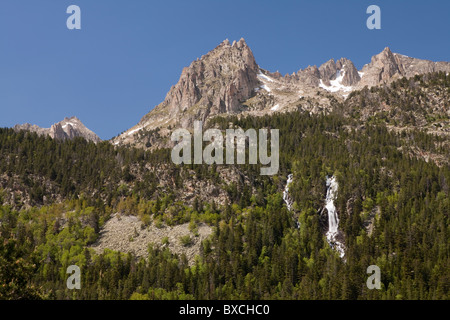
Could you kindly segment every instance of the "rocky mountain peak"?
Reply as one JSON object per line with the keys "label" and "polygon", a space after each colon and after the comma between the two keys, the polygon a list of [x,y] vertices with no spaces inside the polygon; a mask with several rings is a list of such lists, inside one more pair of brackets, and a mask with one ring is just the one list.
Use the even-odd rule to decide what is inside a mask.
{"label": "rocky mountain peak", "polygon": [[337,70],[336,61],[335,63],[334,59],[330,59],[319,67],[320,77],[325,85],[330,85],[330,80],[334,80],[336,78]]}
{"label": "rocky mountain peak", "polygon": [[365,75],[360,84],[361,87],[366,85],[370,87],[376,85],[380,83],[385,83],[391,80],[395,76],[399,77],[402,73],[400,69],[396,59],[394,55],[387,46],[382,52],[372,57],[371,62],[363,67],[362,72]]}
{"label": "rocky mountain peak", "polygon": [[345,86],[353,86],[357,84],[361,79],[361,78],[358,71],[351,60],[344,58],[339,59],[336,64],[337,69],[341,70],[343,71],[343,75],[342,84]]}
{"label": "rocky mountain peak", "polygon": [[392,52],[389,47],[386,47],[382,52],[372,57],[371,62],[371,63],[376,64],[377,62],[381,62],[389,66],[390,65],[394,67],[398,67],[397,64],[394,54]]}
{"label": "rocky mountain peak", "polygon": [[67,122],[71,121],[75,121],[76,122],[81,123],[81,120],[75,116],[73,116],[69,118],[67,117],[65,117],[63,121],[67,121]]}
{"label": "rocky mountain peak", "polygon": [[63,140],[67,139],[67,135],[63,128],[61,123],[56,123],[51,126],[49,133],[50,137],[51,137],[54,139],[59,139]]}
{"label": "rocky mountain peak", "polygon": [[381,53],[380,54],[392,55],[392,52],[389,47],[385,47]]}
{"label": "rocky mountain peak", "polygon": [[[370,87],[391,82],[401,77],[411,77],[415,75],[438,71],[450,71],[450,62],[435,62],[412,58],[392,52],[389,46],[373,57],[359,72],[352,61],[346,58],[330,59],[319,67],[313,65],[297,72],[283,76],[278,72],[271,72],[263,69],[258,66],[251,50],[244,39],[230,42],[227,38],[215,48],[183,69],[178,82],[168,92],[164,101],[143,117],[139,123],[112,141],[115,145],[122,144],[132,144],[136,146],[167,146],[168,137],[172,129],[179,127],[191,129],[194,120],[205,121],[215,115],[227,113],[251,113],[260,115],[287,110],[297,110],[302,109],[313,113],[331,109],[330,94],[339,99],[346,99],[353,90],[357,90],[366,86]],[[151,131],[158,130],[156,135]],[[325,89],[328,95],[323,95]]]}
{"label": "rocky mountain peak", "polygon": [[237,48],[241,49],[244,48],[248,48],[248,46],[244,38],[242,38],[235,44]]}
{"label": "rocky mountain peak", "polygon": [[321,76],[320,70],[315,65],[313,66],[309,66],[306,68],[297,72],[296,77],[297,82],[303,83],[308,86],[312,86],[315,87],[319,85],[319,83]]}
{"label": "rocky mountain peak", "polygon": [[15,125],[14,128],[16,131],[20,130],[24,130],[32,132],[35,132],[40,135],[48,135],[54,139],[64,140],[67,139],[72,139],[76,137],[82,137],[89,141],[92,141],[96,143],[100,142],[101,140],[97,135],[86,127],[77,117],[74,116],[69,118],[65,117],[62,121],[54,124],[49,128],[42,128],[36,125],[25,124],[21,125]]}
{"label": "rocky mountain peak", "polygon": [[188,67],[184,68],[177,84],[172,87],[166,96],[165,100],[152,111],[143,118],[136,128],[140,127],[153,128],[158,126],[162,122],[184,127],[188,127],[195,120],[205,120],[207,116],[222,113],[237,113],[241,107],[241,103],[250,97],[259,83],[257,76],[259,69],[251,50],[243,38],[230,44],[227,38],[214,49],[194,62]]}
{"label": "rocky mountain peak", "polygon": [[353,62],[346,58],[342,58],[336,61],[331,59],[319,67],[320,78],[324,86],[331,86],[330,80],[338,80],[340,84],[344,86],[352,86],[359,82],[360,78],[358,71],[354,65]]}

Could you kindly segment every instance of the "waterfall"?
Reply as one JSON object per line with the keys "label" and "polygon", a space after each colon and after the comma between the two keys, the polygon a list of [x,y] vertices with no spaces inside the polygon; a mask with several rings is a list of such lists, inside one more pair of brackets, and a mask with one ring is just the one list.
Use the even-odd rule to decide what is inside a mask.
{"label": "waterfall", "polygon": [[289,211],[291,211],[292,205],[292,200],[289,195],[289,186],[291,182],[292,184],[293,178],[293,174],[289,174],[288,177],[285,187],[285,189],[283,192],[283,200],[284,200]]}
{"label": "waterfall", "polygon": [[345,247],[337,238],[338,232],[339,220],[336,208],[334,204],[334,201],[337,195],[338,185],[337,181],[335,176],[329,177],[327,176],[326,184],[327,186],[327,192],[325,202],[325,207],[328,212],[328,231],[326,234],[327,240],[331,247],[338,251],[342,259],[345,254]]}
{"label": "waterfall", "polygon": [[[283,199],[289,211],[293,211],[292,210],[293,201],[289,194],[289,185],[292,183],[293,179],[293,174],[289,174],[288,177],[283,194]],[[300,223],[297,219],[297,221],[295,221],[296,227],[297,229],[300,228]]]}
{"label": "waterfall", "polygon": [[[337,238],[339,231],[338,229],[339,225],[339,219],[336,208],[334,204],[334,200],[336,199],[338,188],[338,184],[337,180],[335,176],[329,177],[327,176],[326,182],[327,190],[325,201],[325,206],[322,212],[326,208],[328,212],[328,230],[326,234],[327,240],[330,246],[334,249],[339,252],[340,257],[343,258],[345,254],[345,247]],[[287,180],[283,194],[283,199],[289,211],[292,211],[292,207],[293,203],[292,199],[289,194],[289,186],[293,180],[293,174],[288,174]],[[296,226],[298,229],[300,225],[299,221],[296,221]]]}

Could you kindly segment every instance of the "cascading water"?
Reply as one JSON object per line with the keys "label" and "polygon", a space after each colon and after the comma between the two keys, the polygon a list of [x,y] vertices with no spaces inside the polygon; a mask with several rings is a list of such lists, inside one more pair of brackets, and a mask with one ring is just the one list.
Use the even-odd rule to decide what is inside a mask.
{"label": "cascading water", "polygon": [[337,195],[338,185],[337,181],[335,176],[329,177],[327,176],[326,184],[327,186],[327,192],[325,202],[325,207],[328,212],[328,225],[327,240],[331,247],[338,251],[342,259],[345,254],[345,248],[343,244],[337,239],[338,232],[339,220],[334,202]]}
{"label": "cascading water", "polygon": [[[293,179],[293,174],[289,174],[288,177],[283,194],[283,199],[289,211],[293,211],[292,210],[293,201],[289,194],[289,185],[292,183]],[[299,228],[300,226],[300,225],[299,221],[296,221],[296,227]]]}
{"label": "cascading water", "polygon": [[[326,184],[327,188],[325,203],[325,207],[322,211],[326,208],[328,212],[328,230],[326,234],[327,240],[331,247],[339,252],[340,257],[343,258],[345,254],[345,248],[343,244],[337,239],[339,233],[338,229],[339,223],[339,219],[336,208],[334,204],[334,201],[337,195],[338,187],[338,183],[335,176],[329,177],[327,176]],[[293,174],[289,174],[283,193],[283,199],[289,211],[292,211],[293,202],[289,194],[289,186],[293,180]],[[300,227],[300,223],[297,220],[296,224],[298,229]]]}
{"label": "cascading water", "polygon": [[291,210],[292,206],[292,200],[289,195],[289,186],[291,182],[292,184],[293,178],[293,174],[289,174],[288,177],[285,187],[285,189],[283,192],[283,199],[285,202],[289,211]]}

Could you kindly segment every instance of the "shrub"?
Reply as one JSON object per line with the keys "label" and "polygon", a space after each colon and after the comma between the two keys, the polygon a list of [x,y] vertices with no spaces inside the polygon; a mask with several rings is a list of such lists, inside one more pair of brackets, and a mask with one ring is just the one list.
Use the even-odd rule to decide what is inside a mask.
{"label": "shrub", "polygon": [[186,236],[181,236],[180,239],[181,244],[186,247],[191,245],[192,244],[192,240],[190,236],[191,235],[184,235]]}

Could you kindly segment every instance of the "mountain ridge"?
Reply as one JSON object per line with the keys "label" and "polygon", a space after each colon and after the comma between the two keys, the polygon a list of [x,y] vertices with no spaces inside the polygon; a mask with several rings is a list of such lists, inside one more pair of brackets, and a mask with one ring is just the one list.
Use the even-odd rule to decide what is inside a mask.
{"label": "mountain ridge", "polygon": [[17,124],[12,128],[17,131],[22,130],[38,133],[36,134],[40,135],[49,135],[51,138],[60,140],[73,139],[76,137],[82,137],[89,141],[97,143],[102,141],[96,134],[85,126],[76,116],[69,117],[71,118],[66,117],[61,121],[52,125],[50,128],[42,128],[38,126],[27,123],[23,124]]}
{"label": "mountain ridge", "polygon": [[[167,137],[171,129],[178,127],[191,128],[194,120],[208,121],[211,117],[221,114],[242,114],[263,115],[281,111],[301,110],[309,113],[331,112],[333,101],[344,101],[353,91],[389,83],[403,77],[409,78],[416,75],[438,71],[450,72],[450,62],[436,62],[408,57],[391,51],[388,47],[372,57],[370,62],[359,71],[350,59],[344,58],[337,60],[331,59],[319,66],[309,66],[296,72],[283,76],[278,72],[271,72],[260,67],[246,41],[242,38],[237,42],[230,43],[228,39],[206,54],[195,60],[187,67],[183,68],[179,81],[171,88],[162,102],[149,112],[133,127],[111,140],[114,145],[134,145],[139,147],[164,146],[170,145],[169,141],[158,141],[160,137]],[[139,141],[150,131],[158,132],[157,138],[151,137],[144,142]]]}

